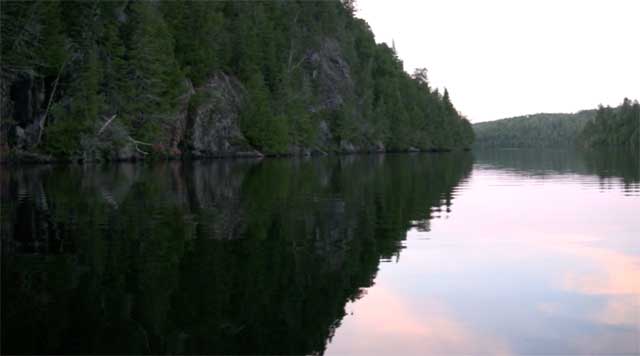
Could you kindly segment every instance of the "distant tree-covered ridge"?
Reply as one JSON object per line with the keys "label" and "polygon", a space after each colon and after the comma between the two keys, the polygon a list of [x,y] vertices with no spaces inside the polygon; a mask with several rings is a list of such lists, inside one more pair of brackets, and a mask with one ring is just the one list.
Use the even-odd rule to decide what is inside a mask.
{"label": "distant tree-covered ridge", "polygon": [[354,16],[354,1],[169,1],[2,1],[1,12],[2,50],[0,91],[2,127],[1,132],[2,152],[35,152],[57,157],[89,160],[132,159],[153,156],[207,156],[311,153],[410,150],[445,150],[470,147],[474,136],[470,124],[453,106],[448,91],[431,88],[424,68],[407,75],[394,48],[376,42],[367,22]]}
{"label": "distant tree-covered ridge", "polygon": [[554,148],[567,147],[580,147],[584,148],[607,147],[636,148],[640,147],[640,106],[637,101],[632,101],[625,98],[622,104],[615,108],[601,106],[597,109],[581,111],[573,114],[536,114],[474,124],[473,128],[476,136],[475,146],[480,147],[511,148],[523,148],[546,147]]}
{"label": "distant tree-covered ridge", "polygon": [[579,133],[586,124],[595,117],[595,110],[585,110],[574,114],[552,113],[543,113],[516,117],[474,124],[473,127],[476,137],[475,145],[479,147],[514,148],[549,147],[557,148],[562,147],[574,146]]}

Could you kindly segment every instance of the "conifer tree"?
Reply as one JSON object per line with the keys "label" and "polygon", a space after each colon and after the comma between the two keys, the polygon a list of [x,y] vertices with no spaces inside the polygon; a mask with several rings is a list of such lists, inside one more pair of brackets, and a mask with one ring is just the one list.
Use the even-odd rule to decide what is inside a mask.
{"label": "conifer tree", "polygon": [[132,22],[134,26],[128,46],[129,68],[128,78],[131,83],[132,91],[131,99],[127,106],[132,128],[139,139],[150,139],[157,135],[162,116],[176,110],[177,102],[183,88],[183,76],[175,61],[174,55],[173,40],[160,13],[152,2],[134,2],[131,6]]}

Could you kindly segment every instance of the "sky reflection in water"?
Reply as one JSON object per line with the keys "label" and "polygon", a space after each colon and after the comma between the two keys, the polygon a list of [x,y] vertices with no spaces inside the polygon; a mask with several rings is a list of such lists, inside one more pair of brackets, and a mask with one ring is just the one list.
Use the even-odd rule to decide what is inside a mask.
{"label": "sky reflection in water", "polygon": [[622,189],[619,178],[602,179],[569,172],[533,175],[476,162],[471,177],[457,188],[450,213],[442,213],[439,219],[432,220],[430,232],[409,231],[406,244],[397,261],[381,264],[374,286],[368,289],[364,298],[346,305],[347,314],[327,347],[327,354],[631,354],[640,354],[640,202],[636,189]]}
{"label": "sky reflection in water", "polygon": [[0,170],[2,267],[2,354],[491,354],[639,354],[640,335],[640,163],[637,156],[607,153],[548,152],[513,150],[447,154],[371,155],[316,158],[186,162],[101,166],[35,166]]}

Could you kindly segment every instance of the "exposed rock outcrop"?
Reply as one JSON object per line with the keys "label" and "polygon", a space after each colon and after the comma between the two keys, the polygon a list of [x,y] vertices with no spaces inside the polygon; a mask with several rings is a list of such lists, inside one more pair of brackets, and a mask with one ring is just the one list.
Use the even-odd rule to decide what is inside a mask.
{"label": "exposed rock outcrop", "polygon": [[317,50],[308,51],[306,58],[306,66],[312,81],[318,89],[318,99],[310,109],[311,112],[326,111],[333,111],[338,109],[344,104],[348,96],[354,95],[354,85],[351,75],[351,70],[349,65],[345,60],[342,54],[339,43],[332,39],[325,39]]}
{"label": "exposed rock outcrop", "polygon": [[186,123],[186,128],[184,142],[186,147],[194,157],[236,156],[262,156],[252,148],[242,133],[239,126],[239,118],[245,94],[245,90],[241,83],[234,77],[223,73],[216,73],[202,86],[195,90],[195,94],[191,98]]}
{"label": "exposed rock outcrop", "polygon": [[[305,61],[305,68],[310,81],[317,89],[316,100],[308,110],[312,113],[324,113],[330,116],[336,114],[348,104],[352,105],[349,115],[353,115],[348,119],[356,121],[358,130],[367,130],[368,122],[363,119],[356,93],[351,67],[345,59],[339,42],[330,38],[325,38],[317,49],[308,51]],[[344,138],[335,143],[331,125],[325,120],[321,120],[318,129],[318,143],[324,150],[342,153],[384,152],[386,148],[382,142],[353,142]]]}
{"label": "exposed rock outcrop", "polygon": [[179,101],[179,110],[175,116],[163,123],[165,134],[166,142],[163,143],[163,149],[168,156],[172,157],[179,157],[183,152],[179,149],[187,130],[188,118],[191,98],[196,93],[190,80],[185,80],[185,90]]}
{"label": "exposed rock outcrop", "polygon": [[14,73],[2,72],[2,84],[0,90],[2,105],[1,111],[3,128],[2,140],[9,145],[18,149],[24,150],[32,148],[38,144],[41,138],[44,116],[43,106],[45,98],[45,88],[43,79],[33,73],[27,72]]}
{"label": "exposed rock outcrop", "polygon": [[13,103],[10,97],[10,88],[12,79],[10,75],[4,71],[0,71],[0,154],[3,158],[8,153],[10,148],[8,140],[8,136],[11,126],[9,122],[11,120],[13,112]]}
{"label": "exposed rock outcrop", "polygon": [[[215,73],[201,86],[194,88],[190,80],[185,80],[185,87],[176,110],[161,117],[161,134],[146,146],[140,146],[132,139],[129,127],[119,117],[108,123],[110,115],[96,119],[93,133],[84,134],[79,150],[81,155],[70,159],[88,162],[104,160],[119,161],[145,159],[151,151],[161,157],[175,158],[188,157],[198,158],[211,157],[263,157],[262,153],[250,144],[240,128],[240,116],[249,99],[245,88],[240,80],[231,74],[220,72]],[[309,146],[291,143],[286,153],[303,156],[332,153],[386,152],[387,148],[382,141],[366,141],[369,122],[365,121],[357,94],[352,71],[338,40],[325,37],[315,49],[308,50],[303,56],[301,63],[304,78],[314,89],[307,109],[316,119],[315,142]],[[53,157],[40,154],[36,149],[42,136],[47,90],[44,80],[32,72],[12,73],[3,72],[0,86],[2,123],[0,152],[4,161],[10,151],[11,160],[37,162],[54,161]],[[336,115],[346,115],[355,131],[351,136],[359,139],[336,138]],[[52,117],[46,124],[52,123],[56,119]],[[412,152],[418,150],[412,147],[408,150]]]}

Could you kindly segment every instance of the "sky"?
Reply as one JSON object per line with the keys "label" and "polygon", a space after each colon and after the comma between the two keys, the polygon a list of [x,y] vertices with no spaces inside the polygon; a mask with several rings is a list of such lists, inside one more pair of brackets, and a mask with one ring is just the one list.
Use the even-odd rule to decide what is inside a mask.
{"label": "sky", "polygon": [[447,88],[455,107],[472,122],[488,121],[508,117],[545,112],[572,112],[593,108],[600,104],[615,106],[622,102],[623,98],[640,99],[640,0],[634,0],[474,0],[358,0],[356,4],[358,17],[365,19],[373,30],[377,42],[394,43],[406,71],[412,73],[415,68],[426,67],[432,87]]}

